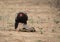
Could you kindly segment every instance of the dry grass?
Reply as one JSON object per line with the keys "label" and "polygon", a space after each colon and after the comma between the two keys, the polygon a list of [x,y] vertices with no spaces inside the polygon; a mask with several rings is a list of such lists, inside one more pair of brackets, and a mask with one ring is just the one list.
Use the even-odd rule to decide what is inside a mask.
{"label": "dry grass", "polygon": [[[48,3],[48,1],[40,0],[37,1],[33,0],[29,1],[29,0],[26,1],[22,0],[6,0],[8,1],[4,0],[5,1],[1,0],[0,1],[0,42],[60,42],[60,14],[59,16],[60,12],[60,10],[59,12],[56,8],[49,6],[51,5],[46,3]],[[14,28],[15,18],[18,12],[20,12],[21,11],[29,13],[27,15],[29,16],[28,25],[28,26],[33,27],[36,29],[36,32],[20,32],[14,31]],[[22,26],[20,25],[17,27],[19,28]],[[38,3],[39,2],[41,3]]]}

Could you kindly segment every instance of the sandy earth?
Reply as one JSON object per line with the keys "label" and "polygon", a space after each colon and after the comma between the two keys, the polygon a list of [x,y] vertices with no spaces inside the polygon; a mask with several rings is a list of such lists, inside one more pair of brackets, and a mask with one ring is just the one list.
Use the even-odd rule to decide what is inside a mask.
{"label": "sandy earth", "polygon": [[45,32],[47,33],[42,34],[39,32],[23,32],[11,31],[0,31],[0,42],[60,42],[60,34],[58,33],[51,33]]}
{"label": "sandy earth", "polygon": [[[32,0],[25,0],[27,1],[23,0],[0,0],[0,42],[60,42],[60,11],[57,11],[59,10],[55,8],[55,5],[54,7],[52,6],[56,4],[49,4],[49,1],[51,2],[52,0],[44,0],[46,1],[42,0],[36,0],[38,1]],[[20,12],[21,11],[29,13],[27,14],[29,18],[28,22],[28,26],[34,27],[36,30],[36,32],[18,32],[13,30],[14,28],[14,26],[15,18],[18,12]],[[18,27],[19,28],[22,26]]]}

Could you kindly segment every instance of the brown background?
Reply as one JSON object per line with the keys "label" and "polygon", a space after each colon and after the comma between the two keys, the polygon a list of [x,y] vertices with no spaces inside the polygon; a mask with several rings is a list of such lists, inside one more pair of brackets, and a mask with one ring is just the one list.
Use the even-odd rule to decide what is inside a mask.
{"label": "brown background", "polygon": [[[50,32],[52,34],[52,32],[55,32],[53,33],[54,35],[53,35],[54,37],[53,38],[55,37],[56,39],[54,39],[52,40],[52,38],[49,39],[50,41],[48,41],[48,38],[46,38],[47,39],[46,42],[60,42],[60,40],[59,41],[57,37],[58,37],[58,35],[60,35],[59,33],[60,33],[60,1],[59,0],[0,0],[0,30],[10,30],[11,29],[11,30],[14,29],[15,18],[18,12],[26,12],[29,17],[28,24],[29,26],[31,26],[31,27],[35,27],[36,30],[37,30],[37,32],[40,32],[41,33],[41,29],[43,33],[46,33],[47,35],[50,35],[50,36],[47,36],[47,37],[51,37],[52,35],[50,35]],[[43,37],[41,37],[42,40],[45,40],[43,39],[44,38],[44,36]],[[38,35],[40,35],[40,34],[37,35],[37,34],[36,35],[38,36],[38,39],[40,36],[38,36]],[[55,34],[58,34],[57,37],[55,37],[56,35]],[[29,38],[29,36],[26,36],[27,38]],[[21,35],[24,35],[21,33]],[[30,41],[31,41],[31,38],[30,38]],[[14,40],[10,42],[13,42]],[[29,40],[26,41],[29,42]],[[28,35],[30,35],[29,33]],[[34,36],[32,33],[33,36]],[[24,38],[25,36],[23,37]],[[32,42],[33,42],[33,39]],[[43,41],[40,41],[43,42]],[[54,34],[54,33],[56,33]],[[41,28],[42,28],[42,29]],[[17,33],[18,34],[18,33]],[[25,35],[25,34],[24,34]],[[26,34],[27,35],[27,34]],[[45,35],[46,36],[46,35]],[[55,36],[54,36],[55,35]],[[60,36],[59,37],[60,37]],[[34,39],[34,38],[33,38]],[[60,38],[59,38],[60,39]],[[25,39],[24,40],[25,40]]]}

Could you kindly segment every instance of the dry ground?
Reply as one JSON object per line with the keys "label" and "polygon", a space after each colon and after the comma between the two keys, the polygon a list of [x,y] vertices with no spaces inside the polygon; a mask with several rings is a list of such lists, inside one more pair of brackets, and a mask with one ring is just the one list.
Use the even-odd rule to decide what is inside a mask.
{"label": "dry ground", "polygon": [[[60,11],[57,11],[59,10],[52,6],[55,4],[52,5],[52,4],[53,3],[49,4],[49,1],[53,2],[51,1],[53,0],[44,0],[46,1],[42,0],[35,0],[37,1],[33,0],[0,0],[0,42],[60,42]],[[29,13],[27,15],[29,16],[28,25],[35,28],[36,30],[36,32],[18,32],[13,30],[14,28],[14,26],[15,18],[18,12],[20,12],[21,11]]]}
{"label": "dry ground", "polygon": [[49,32],[43,32],[43,34],[42,34],[39,32],[23,32],[11,31],[0,31],[0,42],[60,42],[60,34],[55,32],[47,33]]}

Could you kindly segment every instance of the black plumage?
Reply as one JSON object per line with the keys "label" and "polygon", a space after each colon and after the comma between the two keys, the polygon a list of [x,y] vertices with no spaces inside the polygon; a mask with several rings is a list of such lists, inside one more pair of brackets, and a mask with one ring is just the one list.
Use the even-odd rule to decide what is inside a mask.
{"label": "black plumage", "polygon": [[20,12],[16,15],[18,16],[15,18],[15,29],[17,29],[19,23],[27,24],[28,17],[26,13]]}

